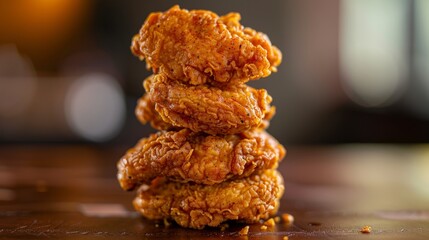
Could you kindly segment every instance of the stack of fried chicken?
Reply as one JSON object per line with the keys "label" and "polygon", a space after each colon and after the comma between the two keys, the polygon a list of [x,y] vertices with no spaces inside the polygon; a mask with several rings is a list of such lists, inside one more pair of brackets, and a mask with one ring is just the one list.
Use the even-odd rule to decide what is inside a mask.
{"label": "stack of fried chicken", "polygon": [[151,13],[138,34],[133,37],[131,51],[147,64],[147,68],[153,70],[153,75],[144,80],[145,95],[137,102],[136,116],[144,124],[149,123],[159,132],[141,140],[118,161],[118,179],[123,190],[132,190],[138,187],[138,193],[133,203],[136,209],[145,217],[156,220],[175,220],[180,226],[200,229],[206,226],[219,226],[223,221],[234,220],[252,223],[268,218],[277,212],[284,189],[282,177],[276,169],[285,154],[285,148],[265,131],[276,110],[270,104],[272,99],[264,89],[255,89],[244,84],[250,80],[256,80],[271,74],[281,62],[281,53],[269,40],[265,34],[243,26],[239,23],[240,15],[234,12],[221,17],[210,11],[198,10],[188,11],[175,6],[165,12]]}

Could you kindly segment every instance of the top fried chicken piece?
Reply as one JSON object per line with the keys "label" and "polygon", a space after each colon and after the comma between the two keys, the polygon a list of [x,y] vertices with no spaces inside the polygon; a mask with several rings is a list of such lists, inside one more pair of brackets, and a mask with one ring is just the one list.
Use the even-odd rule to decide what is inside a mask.
{"label": "top fried chicken piece", "polygon": [[138,34],[134,36],[131,48],[132,52],[142,60],[146,59],[147,67],[153,69],[154,73],[164,72],[170,79],[184,81],[192,85],[226,83],[238,84],[268,76],[273,72],[277,71],[276,67],[281,63],[281,53],[276,47],[272,46],[267,36],[250,28],[244,28],[239,22],[241,16],[237,13],[231,13],[220,17],[211,11],[199,10],[188,11],[180,8],[176,5],[164,13],[159,12],[150,14]]}

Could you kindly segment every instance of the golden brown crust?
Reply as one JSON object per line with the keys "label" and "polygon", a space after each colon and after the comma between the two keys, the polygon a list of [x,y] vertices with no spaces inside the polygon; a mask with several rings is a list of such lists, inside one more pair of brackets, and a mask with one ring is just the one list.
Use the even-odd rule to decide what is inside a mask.
{"label": "golden brown crust", "polygon": [[267,57],[270,63],[272,72],[277,72],[277,66],[281,64],[282,59],[282,55],[280,50],[276,47],[272,45],[267,35],[261,32],[258,32],[251,28],[247,27],[243,28],[243,27],[239,22],[241,17],[239,13],[233,12],[220,17],[221,21],[225,23],[229,31],[234,34],[238,35],[244,39],[248,39],[253,45],[258,46],[262,46],[267,52]]}
{"label": "golden brown crust", "polygon": [[[144,81],[145,95],[139,99],[135,113],[140,122],[149,124],[161,131],[141,140],[123,156],[117,164],[119,183],[124,190],[132,190],[140,186],[133,203],[136,210],[149,219],[168,221],[172,219],[182,226],[199,229],[209,226],[215,227],[228,220],[235,220],[252,223],[268,218],[277,212],[284,189],[282,176],[275,170],[286,153],[285,148],[264,130],[275,113],[275,107],[270,106],[272,99],[264,89],[254,89],[244,84],[248,81],[265,77],[276,71],[282,59],[281,52],[271,44],[267,36],[250,28],[244,28],[240,23],[240,15],[234,12],[221,17],[212,12],[203,10],[188,11],[175,6],[165,12],[151,13],[138,33],[133,37],[131,51],[142,60],[146,61],[147,68],[153,70],[153,74]],[[248,225],[239,233],[245,235],[248,231]]]}
{"label": "golden brown crust", "polygon": [[137,105],[135,110],[135,114],[137,118],[141,123],[145,124],[150,123],[153,128],[160,130],[171,130],[176,128],[169,123],[165,122],[159,114],[155,109],[155,104],[151,101],[149,95],[145,94],[137,101]]}
{"label": "golden brown crust", "polygon": [[141,214],[150,219],[174,219],[180,226],[200,229],[206,226],[217,226],[223,222],[229,220],[237,220],[249,223],[253,223],[262,219],[266,219],[275,214],[278,210],[279,202],[284,190],[283,181],[281,176],[276,170],[267,170],[260,174],[255,174],[248,177],[232,181],[228,181],[213,185],[185,184],[174,182],[165,182],[161,179],[156,179],[149,188],[145,186],[140,189],[138,194],[134,201],[134,206]]}
{"label": "golden brown crust", "polygon": [[226,86],[222,88],[212,87],[206,85],[190,86],[180,82],[173,81],[163,74],[159,74],[151,76],[145,80],[144,85],[146,91],[154,105],[156,110],[164,121],[176,127],[188,128],[196,132],[202,131],[211,134],[233,134],[238,133],[259,127],[268,116],[272,117],[274,109],[270,107],[272,99],[264,89],[257,90],[243,84],[231,86]]}
{"label": "golden brown crust", "polygon": [[151,181],[159,176],[164,176],[170,180],[182,182],[193,182],[210,185],[222,182],[222,181],[246,177],[257,171],[276,168],[285,155],[285,148],[270,135],[264,131],[252,131],[235,135],[213,136],[202,133],[196,133],[186,129],[178,131],[161,132],[142,139],[122,157],[118,164],[118,179],[123,189],[131,190],[140,185]]}
{"label": "golden brown crust", "polygon": [[267,36],[252,29],[243,27],[239,22],[241,16],[237,13],[233,13],[220,17],[211,11],[199,10],[188,11],[175,6],[163,13],[159,12],[150,14],[138,34],[133,37],[131,51],[141,59],[145,59],[148,67],[152,69],[154,73],[165,73],[169,78],[180,81],[184,81],[192,85],[196,85],[208,83],[241,83],[267,76],[281,63],[281,53],[277,48],[272,46]]}
{"label": "golden brown crust", "polygon": [[[139,121],[143,124],[150,123],[152,127],[158,130],[178,130],[182,128],[176,127],[164,121],[157,111],[155,109],[155,105],[150,99],[149,94],[144,94],[137,102],[135,113]],[[274,106],[271,106],[268,112],[265,113],[265,117],[261,123],[258,127],[260,129],[267,129],[269,126],[269,121],[275,114],[276,110]]]}

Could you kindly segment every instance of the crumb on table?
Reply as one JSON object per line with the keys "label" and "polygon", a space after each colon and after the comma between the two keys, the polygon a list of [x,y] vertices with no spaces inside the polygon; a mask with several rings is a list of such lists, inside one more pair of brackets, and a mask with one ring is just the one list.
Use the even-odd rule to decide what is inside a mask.
{"label": "crumb on table", "polygon": [[289,239],[288,236],[284,236],[283,239],[284,240],[288,240]]}
{"label": "crumb on table", "polygon": [[272,227],[275,226],[275,222],[273,218],[268,219],[270,220],[265,221],[264,225],[268,227]]}
{"label": "crumb on table", "polygon": [[168,219],[164,218],[163,220],[164,226],[169,227],[171,224]]}
{"label": "crumb on table", "polygon": [[263,225],[259,228],[262,230],[267,230],[268,227],[265,225]]}
{"label": "crumb on table", "polygon": [[363,227],[362,227],[360,231],[362,233],[366,233],[364,234],[370,233],[372,229],[371,226],[365,226]]}
{"label": "crumb on table", "polygon": [[249,230],[249,226],[246,226],[240,230],[239,233],[240,236],[246,236],[248,234]]}
{"label": "crumb on table", "polygon": [[280,217],[279,216],[275,216],[277,217],[274,217],[274,221],[277,223],[281,222],[280,221]]}
{"label": "crumb on table", "polygon": [[282,221],[287,224],[292,224],[294,222],[294,218],[291,214],[285,213],[281,215]]}
{"label": "crumb on table", "polygon": [[225,224],[220,225],[220,231],[222,231],[222,232],[226,230],[226,229],[230,227],[229,226],[227,223],[223,223]]}

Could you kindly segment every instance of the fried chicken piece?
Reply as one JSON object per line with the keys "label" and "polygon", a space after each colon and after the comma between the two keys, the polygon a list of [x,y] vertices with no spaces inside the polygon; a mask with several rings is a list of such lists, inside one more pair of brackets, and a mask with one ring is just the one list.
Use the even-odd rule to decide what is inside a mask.
{"label": "fried chicken piece", "polygon": [[146,59],[147,67],[152,69],[154,73],[165,73],[169,78],[179,81],[184,81],[192,85],[197,85],[207,83],[242,83],[270,75],[281,62],[281,52],[275,47],[271,45],[270,41],[266,35],[249,28],[244,28],[239,22],[241,16],[237,13],[233,13],[220,17],[211,11],[199,10],[185,10],[176,5],[164,13],[159,12],[150,14],[138,34],[133,37],[131,51],[142,60]]}
{"label": "fried chicken piece", "polygon": [[137,118],[141,123],[145,124],[149,122],[153,128],[160,130],[170,130],[175,129],[175,127],[169,123],[165,122],[159,114],[155,109],[155,104],[151,101],[149,95],[145,94],[137,101],[137,105],[135,110],[135,114]]}
{"label": "fried chicken piece", "polygon": [[157,74],[149,77],[144,81],[144,86],[151,100],[155,105],[155,109],[164,121],[176,127],[188,128],[196,132],[202,131],[211,134],[234,134],[256,128],[261,124],[266,115],[272,117],[272,110],[270,106],[272,99],[264,89],[257,90],[244,84],[231,86],[226,86],[222,88],[212,87],[206,85],[190,86],[177,81],[173,81],[163,74]]}
{"label": "fried chicken piece", "polygon": [[174,182],[165,182],[161,179],[156,179],[149,187],[144,186],[139,190],[138,194],[133,203],[135,208],[144,216],[149,219],[172,219],[182,226],[199,229],[209,226],[215,227],[228,220],[237,220],[249,223],[254,223],[262,219],[266,219],[273,215],[277,212],[279,205],[279,200],[284,192],[283,180],[280,174],[274,170],[267,170],[260,174],[254,174],[248,177],[232,181],[228,181],[213,185],[185,184]]}
{"label": "fried chicken piece", "polygon": [[285,148],[270,135],[264,131],[250,131],[235,135],[215,136],[193,132],[188,129],[177,131],[161,132],[142,139],[122,157],[118,163],[118,179],[122,188],[126,190],[131,190],[140,185],[151,181],[159,176],[165,176],[170,180],[182,182],[192,182],[211,185],[227,180],[246,177],[257,171],[276,168],[285,155]]}
{"label": "fried chicken piece", "polygon": [[[135,113],[139,121],[144,124],[150,123],[152,127],[158,130],[172,130],[176,129],[177,130],[181,129],[170,124],[164,121],[157,111],[155,109],[155,105],[150,99],[149,94],[144,94],[138,101],[136,106]],[[268,112],[265,113],[265,116],[262,123],[257,127],[261,129],[265,129],[269,127],[269,121],[275,114],[275,107],[271,106]]]}
{"label": "fried chicken piece", "polygon": [[271,65],[271,72],[277,72],[277,66],[280,65],[282,58],[281,51],[276,47],[272,45],[267,35],[261,32],[258,32],[251,28],[246,27],[244,28],[239,22],[241,18],[239,13],[232,12],[220,17],[221,21],[226,24],[230,32],[250,41],[253,45],[258,46],[262,46],[267,52],[267,57]]}

